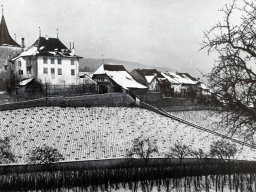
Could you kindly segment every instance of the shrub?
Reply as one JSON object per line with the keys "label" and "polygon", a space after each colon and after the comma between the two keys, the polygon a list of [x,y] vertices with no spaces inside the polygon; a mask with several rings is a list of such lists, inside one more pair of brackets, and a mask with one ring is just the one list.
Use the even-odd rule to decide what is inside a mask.
{"label": "shrub", "polygon": [[191,155],[197,158],[198,159],[204,159],[208,157],[208,153],[207,155],[200,147],[198,150],[191,150]]}
{"label": "shrub", "polygon": [[59,161],[64,160],[64,158],[62,154],[55,148],[49,147],[50,146],[45,146],[43,147],[37,147],[33,150],[32,151],[30,157],[29,156],[30,163],[48,164]]}
{"label": "shrub", "polygon": [[173,147],[170,148],[170,152],[166,154],[166,157],[171,158],[169,157],[174,158],[179,158],[179,162],[181,166],[181,164],[183,159],[191,154],[191,150],[190,147],[179,142],[176,142]]}
{"label": "shrub", "polygon": [[217,157],[221,159],[226,159],[231,160],[229,159],[234,158],[235,154],[237,153],[237,149],[235,144],[232,144],[227,141],[223,140],[213,142],[210,146],[210,155],[213,157]]}
{"label": "shrub", "polygon": [[15,162],[15,157],[13,153],[11,152],[10,139],[9,137],[5,137],[4,139],[0,139],[0,164],[6,164]]}
{"label": "shrub", "polygon": [[133,143],[131,149],[128,151],[127,156],[131,158],[132,157],[136,157],[144,160],[145,163],[148,163],[149,158],[153,156],[154,153],[158,153],[158,149],[157,145],[152,143],[149,138],[146,138],[140,137],[135,139],[134,138]]}

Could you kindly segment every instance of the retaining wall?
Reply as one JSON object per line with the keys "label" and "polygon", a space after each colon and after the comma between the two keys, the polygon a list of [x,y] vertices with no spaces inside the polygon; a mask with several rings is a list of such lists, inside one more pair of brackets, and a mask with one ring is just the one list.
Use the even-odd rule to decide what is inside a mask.
{"label": "retaining wall", "polygon": [[5,104],[1,104],[0,107],[0,111],[9,110],[38,107],[50,106],[67,107],[90,107],[99,106],[116,107],[121,106],[125,107],[133,105],[135,102],[130,95],[129,95],[122,93],[108,93],[110,94],[105,94],[87,95],[72,97],[49,97],[38,99],[25,101],[21,102],[17,102]]}

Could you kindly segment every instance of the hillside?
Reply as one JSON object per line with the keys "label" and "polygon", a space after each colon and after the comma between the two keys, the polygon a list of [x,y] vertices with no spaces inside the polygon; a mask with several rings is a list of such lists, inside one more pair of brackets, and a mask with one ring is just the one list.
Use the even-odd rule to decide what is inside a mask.
{"label": "hillside", "polygon": [[[76,108],[40,107],[41,108],[22,109],[10,111],[4,111],[0,112],[0,116],[1,122],[0,127],[1,137],[9,136],[12,138],[11,145],[14,153],[19,157],[17,162],[22,163],[27,162],[29,154],[34,147],[46,145],[56,147],[64,156],[66,160],[82,160],[95,159],[116,158],[125,157],[127,149],[129,149],[133,140],[142,135],[149,138],[156,143],[159,148],[159,157],[164,157],[164,154],[177,140],[196,149],[201,148],[207,152],[212,141],[220,140],[220,138],[168,118],[147,110],[136,108],[106,108],[108,107]],[[236,158],[241,159],[253,159],[254,150],[237,145],[238,148],[243,150],[239,152]]]}
{"label": "hillside", "polygon": [[[125,66],[125,67],[129,72],[134,69],[141,68],[139,69],[148,68],[155,68],[163,72],[164,71],[175,71],[175,70],[171,68],[155,67],[145,65],[134,62],[125,61],[121,60],[111,59],[104,59],[104,63],[110,64],[108,63],[117,64],[121,64]],[[95,59],[89,58],[85,58],[80,60],[80,67],[79,65],[80,71],[88,71],[92,72],[96,70],[101,64],[102,66],[103,60],[101,59]]]}

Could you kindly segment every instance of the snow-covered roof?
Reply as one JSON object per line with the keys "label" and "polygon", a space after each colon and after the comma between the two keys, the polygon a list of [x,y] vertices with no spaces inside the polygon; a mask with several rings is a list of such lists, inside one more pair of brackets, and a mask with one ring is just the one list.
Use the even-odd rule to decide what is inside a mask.
{"label": "snow-covered roof", "polygon": [[181,84],[178,80],[178,79],[175,74],[174,74],[170,72],[165,72],[167,73],[162,73],[162,74],[170,83],[175,84]]}
{"label": "snow-covered roof", "polygon": [[205,85],[202,83],[201,82],[200,87],[205,90],[209,90],[209,88]]}
{"label": "snow-covered roof", "polygon": [[173,83],[185,84],[194,85],[195,85],[199,82],[194,78],[193,78],[189,75],[185,73],[180,73],[176,74],[178,73],[168,72],[163,73],[161,74],[163,75],[172,83],[173,80]]}
{"label": "snow-covered roof", "polygon": [[195,85],[199,82],[194,78],[193,78],[189,75],[185,73],[177,73],[179,74],[175,74],[180,77],[179,80],[179,82],[185,84]]}
{"label": "snow-covered roof", "polygon": [[147,87],[137,82],[126,70],[123,65],[118,65],[102,64],[94,73],[94,75],[106,74],[106,75],[119,85],[125,89],[133,88],[136,89],[146,89]]}
{"label": "snow-covered roof", "polygon": [[88,74],[84,73],[83,74],[79,74],[80,80],[82,83],[87,84],[96,84],[98,83],[94,81]]}
{"label": "snow-covered roof", "polygon": [[25,79],[19,82],[18,85],[20,86],[24,86],[31,82],[33,79],[34,78],[27,78],[29,79]]}
{"label": "snow-covered roof", "polygon": [[14,61],[20,57],[31,56],[37,55],[40,56],[50,56],[69,57],[77,57],[81,58],[82,57],[73,54],[71,50],[70,50],[57,38],[51,38],[39,37],[35,43],[26,50],[21,53],[12,59]]}
{"label": "snow-covered roof", "polygon": [[145,77],[147,81],[147,83],[149,83],[150,84],[156,76],[152,75],[154,76],[145,76]]}

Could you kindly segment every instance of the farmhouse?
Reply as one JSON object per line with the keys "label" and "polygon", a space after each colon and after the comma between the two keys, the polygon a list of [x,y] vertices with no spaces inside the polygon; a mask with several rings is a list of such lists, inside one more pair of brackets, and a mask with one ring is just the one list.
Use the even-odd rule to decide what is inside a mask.
{"label": "farmhouse", "polygon": [[131,75],[124,67],[123,65],[122,65],[103,64],[95,71],[92,77],[98,84],[98,92],[100,93],[121,92],[125,92],[130,91],[134,93],[135,92],[142,91],[146,89],[147,89],[147,87],[137,82]]}
{"label": "farmhouse", "polygon": [[33,77],[43,84],[62,85],[77,85],[79,82],[79,78],[78,74],[79,70],[79,59],[83,57],[75,55],[74,42],[73,44],[73,48],[68,49],[58,38],[51,38],[47,37],[40,37],[36,40],[34,44],[26,50],[22,52],[11,60],[13,64],[12,63],[12,68],[20,79],[29,78]]}
{"label": "farmhouse", "polygon": [[151,92],[160,92],[162,85],[166,79],[162,74],[155,69],[135,69],[131,71],[131,75],[133,76],[135,80],[148,87],[148,91]]}
{"label": "farmhouse", "polygon": [[180,94],[181,92],[181,84],[178,79],[180,78],[174,73],[170,72],[166,72],[161,74],[170,82],[172,90],[173,90],[174,94]]}

